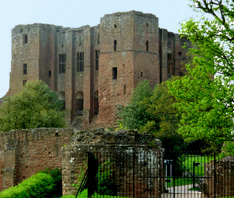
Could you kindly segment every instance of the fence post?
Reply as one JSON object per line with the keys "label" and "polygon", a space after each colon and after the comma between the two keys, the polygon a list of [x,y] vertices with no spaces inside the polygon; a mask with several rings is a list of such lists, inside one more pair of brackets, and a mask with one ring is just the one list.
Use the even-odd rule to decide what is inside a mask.
{"label": "fence post", "polygon": [[133,197],[135,197],[135,145],[133,148]]}
{"label": "fence post", "polygon": [[176,173],[175,169],[176,161],[174,157],[173,162],[172,168],[173,180],[173,198],[175,198],[175,177],[176,179],[175,175],[175,171]]}
{"label": "fence post", "polygon": [[216,178],[217,180],[216,175],[216,156],[214,151],[214,198],[216,198]]}

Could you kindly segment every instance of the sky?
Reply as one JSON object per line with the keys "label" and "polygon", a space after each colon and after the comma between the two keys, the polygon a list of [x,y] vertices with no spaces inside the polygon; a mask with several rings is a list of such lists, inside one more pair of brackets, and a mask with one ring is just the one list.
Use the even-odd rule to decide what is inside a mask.
{"label": "sky", "polygon": [[192,1],[188,0],[2,0],[0,10],[0,44],[0,56],[1,60],[0,67],[0,98],[6,94],[9,88],[9,82],[11,66],[11,31],[16,25],[23,24],[44,23],[58,25],[66,27],[79,27],[85,25],[95,26],[100,23],[100,18],[107,14],[118,12],[124,12],[134,10],[153,14],[159,18],[159,27],[166,29],[169,31],[177,33],[181,22],[190,18],[191,17],[196,18],[196,13],[187,5]]}

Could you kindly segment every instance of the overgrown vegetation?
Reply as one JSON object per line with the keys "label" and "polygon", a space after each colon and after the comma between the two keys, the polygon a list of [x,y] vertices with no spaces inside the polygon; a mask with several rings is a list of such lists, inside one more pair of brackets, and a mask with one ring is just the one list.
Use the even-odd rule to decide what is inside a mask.
{"label": "overgrown vegetation", "polygon": [[21,183],[16,186],[12,187],[1,192],[0,193],[0,198],[42,198],[47,197],[56,198],[61,196],[62,194],[62,180],[61,171],[58,169],[48,169],[46,170],[38,173],[25,180]]}
{"label": "overgrown vegetation", "polygon": [[[234,46],[233,42],[234,38],[234,4],[227,0],[193,0],[193,8],[198,11],[210,15],[209,19],[202,17],[198,22],[191,19],[183,23],[180,32],[181,36],[188,38],[195,47],[189,50],[194,59],[187,66],[187,74],[182,78],[172,83],[168,83],[170,92],[176,99],[175,105],[181,116],[179,127],[177,131],[181,135],[188,141],[192,139],[207,141],[211,146],[211,150],[220,150],[225,140],[232,140],[233,134],[233,115],[234,105],[233,101],[234,95],[234,85],[233,87],[234,73],[233,67],[234,59]],[[233,143],[226,142],[225,146],[229,145],[229,151],[233,150]]]}
{"label": "overgrown vegetation", "polygon": [[[180,117],[178,111],[173,105],[175,102],[175,98],[171,96],[168,92],[168,88],[165,82],[155,86],[153,91],[148,81],[144,80],[138,84],[132,95],[131,99],[128,105],[120,112],[119,116],[120,118],[118,122],[120,128],[137,129],[141,132],[147,131],[147,132],[151,133],[161,140],[165,149],[166,147],[166,152],[174,152],[178,157],[182,152],[182,151],[186,146],[182,138],[176,131],[178,127],[177,126]],[[175,81],[179,77],[173,77],[171,81]]]}
{"label": "overgrown vegetation", "polygon": [[60,128],[65,126],[64,112],[61,111],[62,105],[61,101],[58,100],[58,96],[56,92],[51,91],[49,87],[45,83],[41,81],[34,81],[32,82],[28,82],[23,88],[21,92],[9,98],[5,99],[4,103],[0,107],[0,131],[9,131],[13,129],[27,129],[45,127],[49,128],[52,127],[56,127]]}
{"label": "overgrown vegetation", "polygon": [[[114,182],[113,177],[114,170],[110,167],[112,167],[112,163],[108,160],[99,165],[98,170],[98,172],[96,176],[97,188],[97,193],[100,195],[112,195],[116,194],[115,180]],[[84,163],[84,168],[80,166],[80,173],[78,176],[77,184],[73,184],[74,187],[78,190],[80,186],[85,175],[85,170],[83,169],[87,169],[87,164]]]}

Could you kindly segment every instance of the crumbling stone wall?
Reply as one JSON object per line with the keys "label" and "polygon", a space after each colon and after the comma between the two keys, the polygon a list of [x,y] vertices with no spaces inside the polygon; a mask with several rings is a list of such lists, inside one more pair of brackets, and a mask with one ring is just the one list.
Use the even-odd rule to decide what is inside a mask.
{"label": "crumbling stone wall", "polygon": [[229,156],[219,161],[207,163],[205,166],[205,173],[204,186],[204,197],[233,197],[234,195],[234,158],[233,156]]}
{"label": "crumbling stone wall", "polygon": [[[158,196],[162,189],[162,180],[159,179],[163,172],[163,149],[160,141],[155,139],[152,135],[146,134],[140,134],[134,131],[129,131],[107,132],[101,129],[102,130],[90,131],[79,131],[75,134],[71,143],[62,149],[62,163],[63,185],[63,194],[75,194],[76,190],[71,184],[77,184],[78,176],[82,171],[86,171],[87,167],[87,151],[92,152],[98,159],[100,164],[109,159],[115,165],[115,184],[117,188],[116,194],[120,196],[132,196],[139,197]],[[146,146],[153,143],[156,146]]]}
{"label": "crumbling stone wall", "polygon": [[39,171],[49,167],[52,168],[61,168],[62,155],[61,154],[61,147],[70,142],[73,133],[73,129],[34,129],[30,130],[17,130],[9,132],[1,132],[0,135],[0,191],[6,189],[19,183],[23,180],[38,172]]}

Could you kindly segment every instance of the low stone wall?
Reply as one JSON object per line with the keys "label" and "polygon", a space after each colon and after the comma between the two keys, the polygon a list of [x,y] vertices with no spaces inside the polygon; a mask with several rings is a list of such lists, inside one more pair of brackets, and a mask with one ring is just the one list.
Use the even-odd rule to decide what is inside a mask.
{"label": "low stone wall", "polygon": [[[103,130],[97,130],[95,131],[81,131],[74,134],[73,141],[62,149],[62,163],[63,185],[63,193],[64,195],[76,193],[76,189],[71,185],[77,183],[78,177],[81,171],[86,171],[87,167],[87,151],[91,152],[97,157],[100,165],[109,159],[114,168],[115,176],[116,195],[123,196],[131,196],[144,198],[152,196],[154,197],[159,195],[163,186],[160,179],[163,173],[163,155],[164,151],[160,141],[155,139],[152,135],[146,134],[140,134],[134,131],[129,131],[107,132]],[[155,146],[148,146],[153,145]]]}
{"label": "low stone wall", "polygon": [[0,135],[0,191],[6,189],[19,183],[39,171],[49,167],[52,168],[61,168],[62,155],[61,154],[61,147],[70,142],[72,138],[73,129],[34,129],[30,130],[17,130],[9,132],[1,132]]}
{"label": "low stone wall", "polygon": [[210,197],[208,198],[217,197],[234,197],[234,157],[226,157],[220,161],[216,161],[216,162],[213,161],[205,165],[205,177],[207,177],[204,181],[204,188],[203,197]]}

